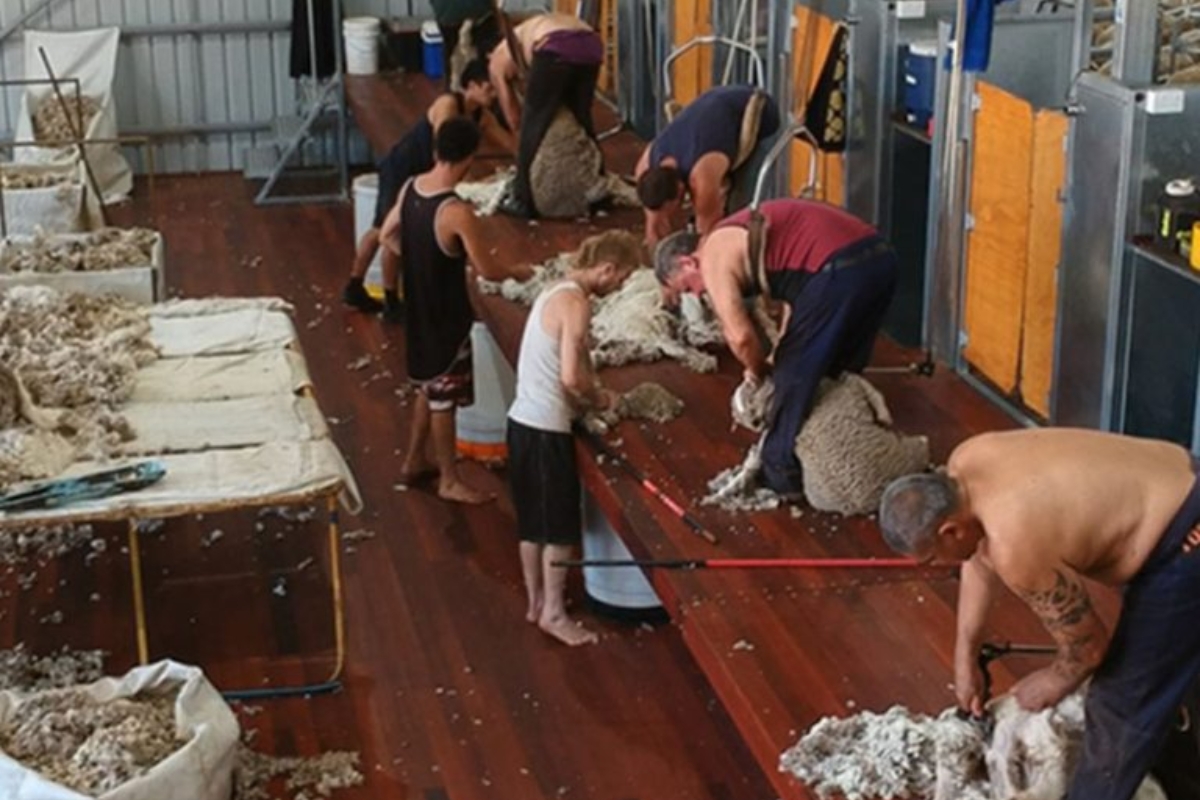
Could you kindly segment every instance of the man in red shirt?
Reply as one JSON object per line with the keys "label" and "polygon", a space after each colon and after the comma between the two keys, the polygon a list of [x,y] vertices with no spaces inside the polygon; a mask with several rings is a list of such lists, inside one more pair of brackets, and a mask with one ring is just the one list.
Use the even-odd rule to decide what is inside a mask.
{"label": "man in red shirt", "polygon": [[[743,366],[745,381],[755,385],[772,373],[775,388],[763,448],[763,476],[768,487],[789,497],[803,490],[801,467],[794,453],[796,436],[811,410],[820,379],[847,371],[861,372],[869,360],[872,346],[892,297],[896,279],[896,257],[891,247],[873,227],[838,207],[810,200],[780,199],[763,203],[760,210],[766,221],[762,251],[757,259],[750,259],[750,209],[744,210],[722,220],[698,246],[695,233],[679,232],[661,241],[655,252],[655,271],[669,298],[680,293],[708,294],[728,345]],[[745,305],[746,299],[760,294],[784,304],[784,318],[771,369],[768,350]]]}

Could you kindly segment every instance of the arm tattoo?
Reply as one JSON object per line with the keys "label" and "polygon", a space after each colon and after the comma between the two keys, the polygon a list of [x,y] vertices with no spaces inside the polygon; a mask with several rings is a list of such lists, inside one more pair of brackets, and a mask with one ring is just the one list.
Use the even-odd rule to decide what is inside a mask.
{"label": "arm tattoo", "polygon": [[1041,619],[1049,632],[1059,642],[1061,657],[1066,664],[1072,667],[1078,667],[1082,665],[1085,650],[1094,645],[1096,637],[1090,627],[1079,631],[1078,626],[1093,617],[1094,613],[1090,598],[1082,581],[1075,577],[1068,578],[1062,571],[1055,569],[1055,584],[1049,589],[1033,591],[1020,589],[1017,593]]}

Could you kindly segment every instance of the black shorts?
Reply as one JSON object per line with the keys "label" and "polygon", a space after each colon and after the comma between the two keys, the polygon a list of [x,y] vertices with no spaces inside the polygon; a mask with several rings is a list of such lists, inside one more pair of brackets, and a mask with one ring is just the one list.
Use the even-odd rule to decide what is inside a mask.
{"label": "black shorts", "polygon": [[581,489],[576,461],[574,436],[569,433],[541,430],[524,425],[509,418],[507,422],[508,469],[519,537],[523,541],[534,543],[573,546],[578,545],[582,540]]}
{"label": "black shorts", "polygon": [[402,187],[409,178],[426,170],[420,169],[421,165],[411,152],[408,146],[403,142],[391,150],[377,165],[378,173],[378,190],[373,224],[373,228],[381,228],[387,215],[395,204]]}

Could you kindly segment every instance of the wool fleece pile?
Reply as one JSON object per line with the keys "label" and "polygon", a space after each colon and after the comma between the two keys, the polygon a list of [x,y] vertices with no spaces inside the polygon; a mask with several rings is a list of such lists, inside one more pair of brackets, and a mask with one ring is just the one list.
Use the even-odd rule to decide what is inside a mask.
{"label": "wool fleece pile", "polygon": [[[954,707],[933,718],[896,705],[882,714],[867,711],[847,718],[826,717],[814,724],[798,743],[781,755],[779,770],[789,772],[823,798],[839,797],[848,800],[899,798],[906,800],[1062,800],[1080,753],[1084,725],[1083,692],[1077,692],[1055,707],[1038,712],[1023,711],[1010,694],[990,705],[995,727],[989,742],[980,723],[960,717]],[[1166,795],[1152,778],[1144,780],[1134,800],[1166,800]]]}
{"label": "wool fleece pile", "polygon": [[79,457],[101,459],[113,453],[117,445],[132,438],[132,431],[117,410],[132,392],[137,370],[158,358],[150,339],[150,325],[146,309],[117,298],[61,293],[41,285],[10,288],[0,294],[0,407],[0,486],[22,480],[53,476]]}

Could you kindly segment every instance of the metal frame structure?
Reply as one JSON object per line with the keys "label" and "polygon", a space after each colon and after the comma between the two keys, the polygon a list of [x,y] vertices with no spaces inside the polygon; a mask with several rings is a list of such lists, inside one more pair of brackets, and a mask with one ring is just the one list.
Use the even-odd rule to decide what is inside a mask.
{"label": "metal frame structure", "polygon": [[[342,202],[349,198],[348,141],[343,42],[342,37],[342,11],[340,3],[334,2],[332,18],[335,61],[334,74],[323,83],[301,123],[293,133],[267,178],[255,197],[255,205],[273,205],[303,203]],[[274,195],[274,190],[286,171],[289,163],[308,139],[313,127],[326,111],[331,94],[336,115],[336,149],[338,185],[337,191],[324,194],[290,195]],[[314,0],[307,0],[306,7],[308,18],[310,79],[315,84],[319,83],[316,53]]]}
{"label": "metal frame structure", "polygon": [[[344,669],[346,648],[345,617],[340,547],[341,541],[336,492],[326,495],[326,503],[329,516],[327,535],[330,576],[330,590],[333,615],[334,663],[329,677],[324,682],[294,686],[263,687],[222,691],[222,695],[228,699],[248,700],[328,693],[341,689],[341,675]],[[139,519],[131,517],[128,521],[128,543],[133,597],[134,625],[139,665],[147,665],[150,660],[149,642],[140,543]]]}

